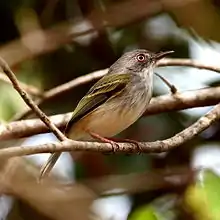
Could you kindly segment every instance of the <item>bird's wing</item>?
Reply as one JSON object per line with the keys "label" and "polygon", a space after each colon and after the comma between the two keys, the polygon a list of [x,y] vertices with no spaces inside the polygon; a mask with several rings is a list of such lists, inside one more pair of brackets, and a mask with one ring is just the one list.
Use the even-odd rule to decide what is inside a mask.
{"label": "bird's wing", "polygon": [[68,123],[65,130],[65,133],[68,133],[73,124],[92,111],[96,108],[98,107],[109,99],[121,93],[127,84],[130,80],[130,75],[128,74],[110,74],[112,75],[107,75],[100,79],[95,85],[91,87],[87,94],[81,99],[74,111],[72,117]]}

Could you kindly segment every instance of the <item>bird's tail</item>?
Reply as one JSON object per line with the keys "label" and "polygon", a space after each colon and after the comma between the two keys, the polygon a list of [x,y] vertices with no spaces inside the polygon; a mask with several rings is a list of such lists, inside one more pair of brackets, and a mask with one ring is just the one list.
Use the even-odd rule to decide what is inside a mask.
{"label": "bird's tail", "polygon": [[43,167],[41,168],[40,173],[39,180],[40,180],[49,174],[52,169],[54,166],[56,162],[59,158],[61,154],[62,153],[54,153],[52,154],[51,154],[49,158]]}
{"label": "bird's tail", "polygon": [[[55,164],[59,158],[61,154],[62,153],[57,152],[59,153],[52,153],[47,161],[42,167],[40,171],[39,181],[41,180],[48,175],[53,168]],[[69,127],[70,129],[69,123],[69,121],[66,125],[65,129],[64,130],[64,134],[67,134]]]}

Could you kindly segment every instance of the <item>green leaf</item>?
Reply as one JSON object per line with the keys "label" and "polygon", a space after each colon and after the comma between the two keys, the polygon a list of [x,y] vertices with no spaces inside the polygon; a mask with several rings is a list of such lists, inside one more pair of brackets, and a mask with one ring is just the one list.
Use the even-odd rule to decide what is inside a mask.
{"label": "green leaf", "polygon": [[188,189],[185,196],[187,205],[193,212],[195,219],[202,220],[219,220],[220,218],[220,177],[218,176],[213,172],[209,170],[204,170],[199,173],[196,184]]}
{"label": "green leaf", "polygon": [[156,215],[154,209],[150,206],[146,206],[142,207],[136,210],[132,215],[130,219],[131,220],[159,220]]}
{"label": "green leaf", "polygon": [[175,209],[175,207],[177,200],[177,196],[173,194],[169,194],[158,198],[156,199],[148,205],[143,206],[134,211],[134,212],[129,219],[130,220],[171,220],[176,219],[176,215],[177,213]]}
{"label": "green leaf", "polygon": [[0,104],[1,108],[0,115],[0,120],[7,120],[11,118],[15,113],[20,111],[24,106],[24,102],[23,101],[16,91],[14,90],[12,86],[2,83],[0,83]]}

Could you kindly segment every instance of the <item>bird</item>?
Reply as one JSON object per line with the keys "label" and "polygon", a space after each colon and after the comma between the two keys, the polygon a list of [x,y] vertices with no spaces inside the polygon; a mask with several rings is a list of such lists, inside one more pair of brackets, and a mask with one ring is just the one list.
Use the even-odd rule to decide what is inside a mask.
{"label": "bird", "polygon": [[[79,102],[72,114],[71,118],[67,124],[65,131],[65,135],[70,139],[84,141],[92,141],[95,139],[113,144],[115,143],[110,138],[121,132],[137,121],[146,110],[152,97],[153,85],[153,74],[158,61],[175,51],[167,51],[155,53],[144,49],[136,49],[125,53],[109,68],[108,73],[95,83],[86,94]],[[55,164],[61,153],[56,153],[51,154],[51,155],[46,163],[42,168],[40,172],[40,178],[41,178],[48,174]]]}

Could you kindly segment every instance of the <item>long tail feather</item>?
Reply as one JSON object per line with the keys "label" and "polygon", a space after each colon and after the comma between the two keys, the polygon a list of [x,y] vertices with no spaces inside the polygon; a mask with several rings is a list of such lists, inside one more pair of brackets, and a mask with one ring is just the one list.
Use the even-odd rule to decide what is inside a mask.
{"label": "long tail feather", "polygon": [[40,173],[39,180],[40,180],[48,175],[52,169],[59,158],[61,154],[62,153],[54,153],[52,154],[51,154],[49,158],[43,167],[41,168]]}

